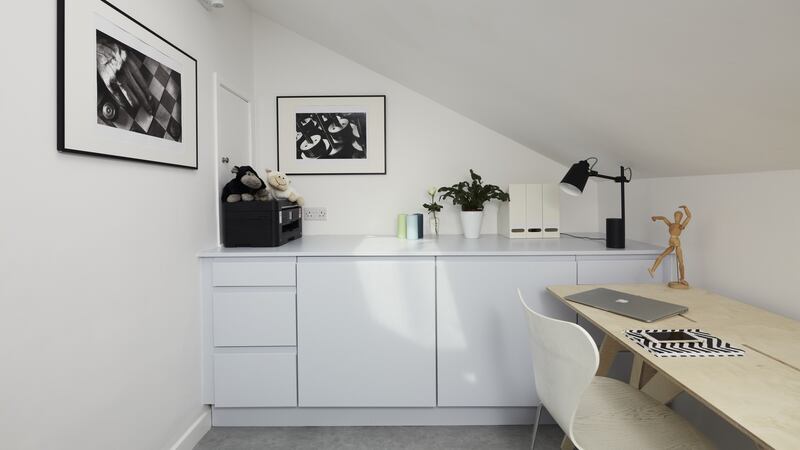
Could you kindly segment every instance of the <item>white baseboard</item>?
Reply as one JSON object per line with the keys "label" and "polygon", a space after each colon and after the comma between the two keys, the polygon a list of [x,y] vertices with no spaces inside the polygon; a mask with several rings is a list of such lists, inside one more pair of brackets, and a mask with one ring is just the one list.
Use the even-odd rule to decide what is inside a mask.
{"label": "white baseboard", "polygon": [[171,448],[171,450],[192,450],[199,442],[202,438],[211,428],[211,412],[210,408],[207,408],[190,426],[176,442]]}
{"label": "white baseboard", "polygon": [[[213,425],[226,427],[233,426],[433,426],[456,425],[531,425],[535,416],[535,408],[519,407],[485,407],[465,408],[455,407],[439,408],[433,407],[425,408],[296,408],[213,408]],[[549,415],[544,412],[541,423],[552,423]]]}

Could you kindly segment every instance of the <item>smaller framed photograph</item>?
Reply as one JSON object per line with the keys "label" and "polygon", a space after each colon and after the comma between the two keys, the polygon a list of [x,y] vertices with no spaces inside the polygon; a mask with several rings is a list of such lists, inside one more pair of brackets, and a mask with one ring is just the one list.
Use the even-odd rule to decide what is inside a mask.
{"label": "smaller framed photograph", "polygon": [[386,95],[357,95],[353,96],[280,96],[276,97],[278,170],[290,175],[331,175],[386,174]]}

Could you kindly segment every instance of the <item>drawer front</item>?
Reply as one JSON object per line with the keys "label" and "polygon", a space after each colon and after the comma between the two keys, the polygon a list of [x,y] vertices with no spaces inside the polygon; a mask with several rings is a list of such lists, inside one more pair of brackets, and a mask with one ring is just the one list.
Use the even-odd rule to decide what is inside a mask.
{"label": "drawer front", "polygon": [[280,349],[216,349],[214,356],[214,403],[216,407],[297,407],[296,362],[296,350],[292,348]]}
{"label": "drawer front", "polygon": [[296,295],[295,288],[245,287],[247,288],[215,288],[213,294],[213,333],[214,345],[218,347],[273,346],[294,346],[296,342]]}
{"label": "drawer front", "polygon": [[212,264],[212,282],[214,286],[295,286],[295,258],[218,258]]}
{"label": "drawer front", "polygon": [[632,257],[626,255],[621,257],[609,258],[578,257],[578,284],[618,284],[641,283],[661,283],[667,280],[666,276],[671,258],[665,259],[653,278],[648,271],[655,260],[655,256],[642,256]]}

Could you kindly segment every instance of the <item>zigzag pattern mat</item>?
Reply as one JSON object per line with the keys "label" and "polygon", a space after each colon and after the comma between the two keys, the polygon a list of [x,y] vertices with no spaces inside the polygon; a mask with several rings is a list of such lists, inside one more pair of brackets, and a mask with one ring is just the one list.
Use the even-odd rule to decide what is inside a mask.
{"label": "zigzag pattern mat", "polygon": [[[729,357],[744,356],[744,349],[734,347],[729,343],[699,329],[659,329],[657,330],[626,330],[625,336],[645,349],[650,353],[657,357]],[[645,337],[644,332],[678,332],[680,331],[691,333],[704,340],[699,343],[672,342],[664,343],[655,342]]]}

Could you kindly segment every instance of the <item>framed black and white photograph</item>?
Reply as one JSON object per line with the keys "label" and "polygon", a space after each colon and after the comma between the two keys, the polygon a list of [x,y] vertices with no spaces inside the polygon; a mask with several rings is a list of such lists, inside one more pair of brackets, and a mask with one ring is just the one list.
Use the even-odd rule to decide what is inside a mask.
{"label": "framed black and white photograph", "polygon": [[277,96],[277,128],[278,170],[290,175],[377,174],[386,174],[386,152],[385,95],[361,96]]}
{"label": "framed black and white photograph", "polygon": [[83,153],[178,166],[196,169],[198,158],[197,118],[197,60],[106,0],[58,0],[58,147],[60,151]]}

